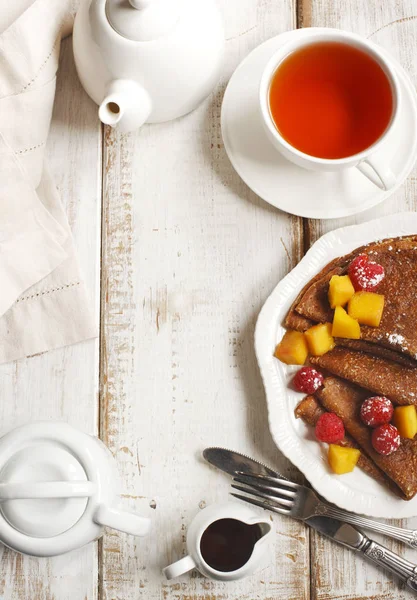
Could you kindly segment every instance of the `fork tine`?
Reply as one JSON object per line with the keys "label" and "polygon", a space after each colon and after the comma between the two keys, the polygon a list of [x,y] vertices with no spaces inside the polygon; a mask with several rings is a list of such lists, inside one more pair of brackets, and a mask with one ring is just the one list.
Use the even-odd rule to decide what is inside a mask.
{"label": "fork tine", "polygon": [[285,506],[291,509],[294,503],[292,500],[281,498],[277,496],[273,496],[266,494],[259,490],[253,489],[249,489],[245,487],[233,484],[230,486],[235,489],[246,493],[252,495],[262,498],[266,500],[271,501],[281,506]]}
{"label": "fork tine", "polygon": [[261,502],[253,498],[245,496],[239,494],[231,493],[231,496],[267,510],[280,514],[288,516],[289,514],[289,510],[268,505],[267,503]]}
{"label": "fork tine", "polygon": [[296,490],[303,486],[299,484],[292,481],[286,479],[267,476],[260,474],[254,475],[250,475],[244,472],[240,471],[236,471],[236,475],[240,478],[251,479],[259,482],[261,481],[265,483],[281,487],[284,486],[291,489]]}
{"label": "fork tine", "polygon": [[273,486],[265,485],[262,481],[258,481],[256,478],[248,477],[236,477],[232,480],[247,485],[256,489],[262,490],[266,492],[270,492],[274,494],[278,494],[282,496],[290,498],[295,499],[297,492],[296,490],[289,490],[281,487],[277,485]]}

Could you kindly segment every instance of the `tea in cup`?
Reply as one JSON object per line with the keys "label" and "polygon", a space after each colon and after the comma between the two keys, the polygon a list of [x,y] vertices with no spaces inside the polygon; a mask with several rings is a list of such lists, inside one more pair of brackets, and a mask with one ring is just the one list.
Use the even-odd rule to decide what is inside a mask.
{"label": "tea in cup", "polygon": [[240,579],[249,575],[261,564],[268,550],[268,539],[271,532],[271,525],[269,521],[260,517],[249,508],[234,502],[211,505],[200,512],[192,522],[189,528],[187,536],[187,547],[188,555],[167,567],[163,571],[167,579],[172,579],[196,568],[204,575],[213,579],[225,581]]}
{"label": "tea in cup", "polygon": [[387,191],[396,184],[396,177],[382,158],[380,151],[395,123],[400,103],[400,89],[395,71],[375,45],[357,35],[335,30],[312,32],[308,36],[286,43],[272,56],[263,73],[260,86],[259,99],[263,124],[271,142],[287,159],[304,168],[322,171],[333,171],[355,166],[378,187]]}

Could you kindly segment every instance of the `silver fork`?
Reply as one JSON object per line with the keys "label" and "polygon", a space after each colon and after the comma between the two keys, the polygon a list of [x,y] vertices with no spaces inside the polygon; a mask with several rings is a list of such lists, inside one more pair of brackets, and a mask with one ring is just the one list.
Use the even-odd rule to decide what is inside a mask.
{"label": "silver fork", "polygon": [[241,473],[237,473],[233,480],[232,488],[250,495],[263,499],[263,502],[238,494],[232,493],[233,496],[263,508],[267,508],[274,512],[302,520],[317,516],[323,516],[332,517],[351,524],[361,526],[367,529],[378,532],[407,544],[413,548],[417,548],[417,531],[385,524],[375,520],[357,515],[336,507],[320,499],[312,489],[285,479],[260,475],[252,476]]}

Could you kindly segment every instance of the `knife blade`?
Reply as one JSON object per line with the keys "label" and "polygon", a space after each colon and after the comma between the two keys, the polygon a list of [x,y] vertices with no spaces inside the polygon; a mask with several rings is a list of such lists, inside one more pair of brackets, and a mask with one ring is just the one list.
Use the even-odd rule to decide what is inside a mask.
{"label": "knife blade", "polygon": [[260,475],[288,479],[281,474],[256,460],[245,455],[234,451],[219,447],[208,447],[203,452],[203,456],[207,462],[234,477],[239,472],[249,475]]}
{"label": "knife blade", "polygon": [[[417,593],[417,566],[401,557],[380,544],[369,538],[354,526],[333,518],[322,516],[316,516],[303,521],[317,531],[344,546],[363,554],[374,563],[390,571],[406,583],[408,587]],[[234,477],[238,472],[253,476],[262,475],[288,479],[280,473],[254,459],[240,453],[219,447],[211,447],[203,450],[203,456],[207,462]]]}
{"label": "knife blade", "polygon": [[354,550],[359,550],[366,543],[367,537],[355,527],[349,524],[344,523],[337,519],[320,516],[312,517],[306,521],[308,525],[316,530],[320,533],[332,539],[337,542]]}

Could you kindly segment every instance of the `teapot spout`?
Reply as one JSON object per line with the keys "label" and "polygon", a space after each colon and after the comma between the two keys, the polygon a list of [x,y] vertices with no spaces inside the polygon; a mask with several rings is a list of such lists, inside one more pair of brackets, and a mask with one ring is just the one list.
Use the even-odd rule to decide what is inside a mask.
{"label": "teapot spout", "polygon": [[103,123],[117,128],[123,133],[132,131],[142,126],[148,118],[152,109],[152,105],[150,97],[147,91],[139,84],[132,80],[113,80],[109,85],[105,97],[99,107],[99,118]]}

